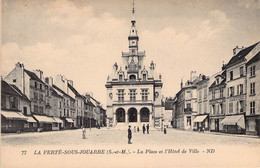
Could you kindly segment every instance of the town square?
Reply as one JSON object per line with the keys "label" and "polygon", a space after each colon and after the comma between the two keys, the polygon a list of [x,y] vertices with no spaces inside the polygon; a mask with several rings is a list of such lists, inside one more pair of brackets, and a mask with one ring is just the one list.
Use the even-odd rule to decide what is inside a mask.
{"label": "town square", "polygon": [[249,2],[221,1],[192,1],[166,0],[161,2],[140,0],[129,0],[125,1],[113,0],[109,3],[103,0],[98,1],[64,0],[32,1],[2,0],[3,22],[2,26],[1,77],[1,167],[87,167],[159,167],[256,167],[260,166],[259,156],[260,152],[260,67],[259,15],[260,1]]}

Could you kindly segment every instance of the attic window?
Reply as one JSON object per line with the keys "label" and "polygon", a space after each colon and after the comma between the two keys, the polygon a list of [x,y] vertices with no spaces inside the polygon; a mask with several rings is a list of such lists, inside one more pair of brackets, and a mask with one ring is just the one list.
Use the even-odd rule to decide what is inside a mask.
{"label": "attic window", "polygon": [[134,75],[130,75],[129,78],[131,80],[136,80],[136,76]]}

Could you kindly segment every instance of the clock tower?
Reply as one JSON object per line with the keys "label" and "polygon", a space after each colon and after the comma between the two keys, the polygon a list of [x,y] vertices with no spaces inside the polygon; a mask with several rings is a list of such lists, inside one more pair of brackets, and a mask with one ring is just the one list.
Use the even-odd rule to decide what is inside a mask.
{"label": "clock tower", "polygon": [[139,37],[138,37],[136,28],[135,24],[136,22],[134,16],[135,9],[134,8],[134,3],[133,1],[133,5],[132,14],[133,14],[131,22],[131,27],[130,32],[128,37],[129,45],[129,54],[130,52],[133,57],[137,56],[138,52],[138,45]]}

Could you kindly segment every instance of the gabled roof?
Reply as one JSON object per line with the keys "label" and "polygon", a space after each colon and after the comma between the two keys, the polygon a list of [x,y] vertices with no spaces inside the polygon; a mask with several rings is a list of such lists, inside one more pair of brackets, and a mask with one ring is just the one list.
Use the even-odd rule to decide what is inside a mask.
{"label": "gabled roof", "polygon": [[227,67],[232,66],[232,65],[245,59],[245,56],[256,46],[259,42],[256,43],[242,50],[237,54],[231,58],[231,59],[226,66]]}
{"label": "gabled roof", "polygon": [[57,97],[64,98],[62,96],[57,93],[53,87],[51,87],[51,94]]}
{"label": "gabled roof", "polygon": [[76,96],[81,98],[84,99],[84,95],[83,97],[73,86],[68,83],[68,86],[71,90]]}
{"label": "gabled roof", "polygon": [[17,96],[21,97],[21,95],[9,84],[7,82],[3,80],[1,80],[1,94],[5,93],[3,94],[5,94]]}
{"label": "gabled roof", "polygon": [[260,60],[260,53],[259,51],[256,55],[247,62],[247,65],[249,65]]}
{"label": "gabled roof", "polygon": [[23,70],[29,75],[31,79],[35,80],[44,84],[44,83],[35,73],[25,69]]}
{"label": "gabled roof", "polygon": [[29,98],[24,94],[23,94],[19,88],[15,85],[11,84],[12,87],[18,92],[20,92],[18,93],[22,96],[23,100],[29,101],[30,102]]}
{"label": "gabled roof", "polygon": [[71,97],[71,96],[67,94],[62,90],[55,85],[53,85],[53,88],[57,90],[57,91],[70,98],[71,99],[75,100],[75,99]]}

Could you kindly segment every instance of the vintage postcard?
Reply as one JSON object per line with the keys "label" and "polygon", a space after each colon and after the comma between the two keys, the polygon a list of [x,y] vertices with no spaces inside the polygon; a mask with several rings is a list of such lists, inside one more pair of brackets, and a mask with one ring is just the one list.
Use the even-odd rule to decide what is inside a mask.
{"label": "vintage postcard", "polygon": [[186,1],[180,0],[59,0],[1,0],[1,7],[1,119],[1,168],[46,167],[50,168],[63,167],[77,168],[84,167],[196,167],[260,167],[260,4],[260,0],[236,0],[190,0]]}

